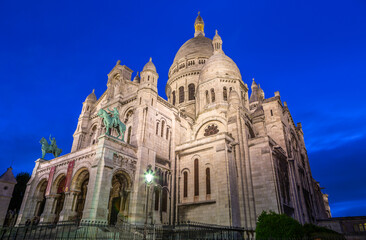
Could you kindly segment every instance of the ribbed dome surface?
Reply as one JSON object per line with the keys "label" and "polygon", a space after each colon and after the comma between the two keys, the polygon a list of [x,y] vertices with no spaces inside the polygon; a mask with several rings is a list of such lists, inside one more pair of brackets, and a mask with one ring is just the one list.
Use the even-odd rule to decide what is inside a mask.
{"label": "ribbed dome surface", "polygon": [[183,44],[178,51],[175,57],[173,62],[179,61],[180,59],[185,58],[204,57],[208,58],[213,55],[213,51],[212,40],[206,37],[202,36],[199,36],[192,38]]}
{"label": "ribbed dome surface", "polygon": [[241,76],[240,71],[234,61],[223,53],[216,53],[210,57],[203,68],[202,68],[199,80],[200,84],[201,83],[206,81],[217,77],[228,78],[241,79]]}
{"label": "ribbed dome surface", "polygon": [[94,92],[94,88],[92,92],[93,93],[91,93],[87,96],[86,100],[89,100],[94,102],[97,101],[97,98]]}
{"label": "ribbed dome surface", "polygon": [[150,70],[156,72],[156,68],[152,61],[151,57],[149,61],[149,62],[145,64],[144,68],[143,66],[143,71]]}

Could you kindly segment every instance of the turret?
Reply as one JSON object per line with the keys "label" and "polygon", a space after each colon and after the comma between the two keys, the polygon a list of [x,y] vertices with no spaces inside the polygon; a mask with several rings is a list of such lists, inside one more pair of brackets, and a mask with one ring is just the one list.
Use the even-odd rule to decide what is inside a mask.
{"label": "turret", "polygon": [[140,75],[141,75],[140,84],[140,89],[143,88],[150,88],[153,90],[157,91],[157,81],[159,76],[157,72],[156,73],[156,68],[152,61],[152,58],[150,58],[149,62],[145,64],[143,70]]}
{"label": "turret", "polygon": [[152,106],[156,103],[157,95],[157,83],[159,75],[156,71],[156,68],[152,61],[152,58],[150,58],[149,62],[146,63],[141,73],[140,74],[140,82],[139,86],[138,93],[139,104],[148,103]]}
{"label": "turret", "polygon": [[220,53],[224,53],[222,49],[222,46],[223,42],[221,38],[218,34],[218,32],[216,29],[215,35],[212,42],[214,49],[214,54]]}
{"label": "turret", "polygon": [[71,152],[73,152],[83,147],[83,141],[85,140],[87,128],[89,123],[90,118],[90,114],[97,100],[97,98],[95,94],[95,90],[93,89],[92,93],[89,94],[83,103],[82,111],[79,117],[77,127],[74,133],[74,139],[72,147]]}
{"label": "turret", "polygon": [[139,71],[138,73],[137,71],[137,73],[133,80],[134,83],[140,83]]}
{"label": "turret", "polygon": [[251,89],[252,90],[251,95],[249,101],[251,103],[257,102],[259,101],[258,90],[258,86],[254,79],[255,78],[253,78]]}
{"label": "turret", "polygon": [[1,191],[0,192],[0,226],[3,226],[4,221],[6,216],[9,204],[12,197],[12,192],[13,194],[14,187],[17,182],[12,172],[12,167],[8,168],[6,172],[0,176],[0,187]]}

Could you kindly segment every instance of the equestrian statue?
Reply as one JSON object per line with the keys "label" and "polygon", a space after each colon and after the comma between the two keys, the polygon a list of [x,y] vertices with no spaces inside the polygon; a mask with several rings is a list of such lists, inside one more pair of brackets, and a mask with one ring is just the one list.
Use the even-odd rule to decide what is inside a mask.
{"label": "equestrian statue", "polygon": [[40,142],[42,146],[42,159],[44,159],[46,153],[51,153],[55,156],[53,157],[57,157],[62,153],[62,149],[58,148],[56,142],[55,138],[52,138],[52,140],[50,135],[49,139],[51,143],[50,145],[47,140],[43,137],[42,138],[40,141]]}
{"label": "equestrian statue", "polygon": [[110,129],[113,128],[117,129],[118,133],[117,140],[122,134],[121,140],[124,141],[124,135],[126,130],[126,126],[119,118],[119,113],[116,107],[115,107],[113,111],[112,111],[107,108],[107,109],[109,112],[109,113],[103,109],[100,109],[98,112],[98,116],[100,116],[103,120],[104,126],[106,127],[106,131],[105,133],[110,136]]}

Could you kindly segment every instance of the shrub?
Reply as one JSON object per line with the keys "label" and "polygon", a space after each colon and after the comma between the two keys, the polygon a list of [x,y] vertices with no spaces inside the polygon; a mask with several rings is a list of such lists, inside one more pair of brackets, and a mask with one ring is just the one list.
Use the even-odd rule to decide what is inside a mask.
{"label": "shrub", "polygon": [[302,226],[299,222],[288,216],[284,214],[278,214],[271,211],[268,213],[264,210],[258,218],[256,230],[256,239],[264,240],[265,239],[301,239],[304,235],[304,231]]}

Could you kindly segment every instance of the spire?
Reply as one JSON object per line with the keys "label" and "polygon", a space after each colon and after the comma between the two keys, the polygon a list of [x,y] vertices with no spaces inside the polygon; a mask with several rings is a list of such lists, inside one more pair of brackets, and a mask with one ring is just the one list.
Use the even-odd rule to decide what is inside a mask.
{"label": "spire", "polygon": [[134,76],[133,82],[138,83],[140,83],[140,80],[139,73],[138,71],[135,77]]}
{"label": "spire", "polygon": [[217,29],[216,32],[212,42],[214,49],[214,54],[219,53],[224,53],[222,49],[222,46],[223,42],[221,38],[218,34],[218,33]]}
{"label": "spire", "polygon": [[200,12],[198,12],[198,15],[196,19],[194,24],[195,32],[194,37],[199,36],[205,36],[204,31],[204,22],[201,16],[200,17]]}
{"label": "spire", "polygon": [[258,96],[258,86],[253,77],[252,85],[251,87],[252,91],[249,101],[250,103],[258,101],[259,97]]}
{"label": "spire", "polygon": [[17,183],[12,171],[12,167],[9,167],[6,172],[1,175],[0,177],[0,181],[3,182],[13,183],[15,184]]}

